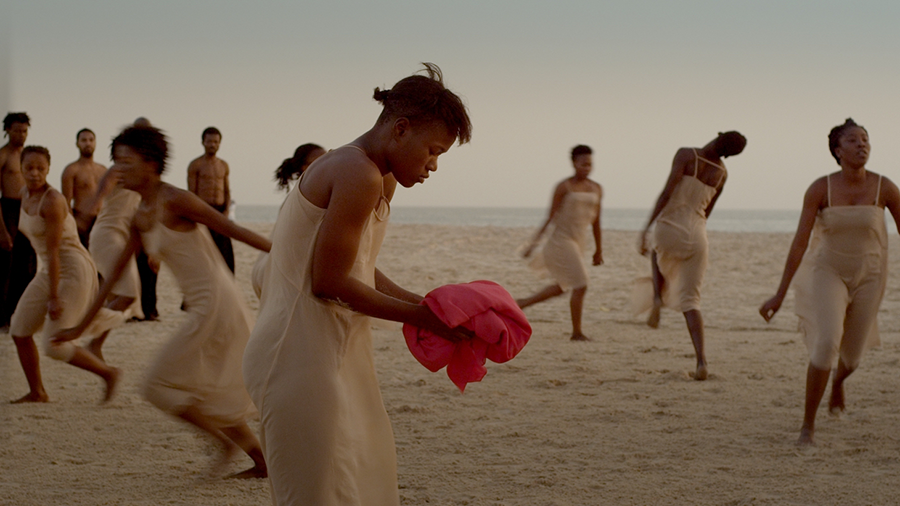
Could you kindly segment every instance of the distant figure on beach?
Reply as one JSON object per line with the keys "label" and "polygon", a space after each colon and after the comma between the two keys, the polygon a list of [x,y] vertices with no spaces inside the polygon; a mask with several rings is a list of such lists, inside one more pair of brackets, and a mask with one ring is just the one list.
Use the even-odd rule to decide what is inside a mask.
{"label": "distant figure on beach", "polygon": [[0,150],[0,327],[8,328],[10,319],[23,292],[34,276],[37,268],[37,260],[33,249],[27,238],[18,232],[22,193],[25,187],[25,183],[20,166],[20,157],[26,141],[31,120],[25,112],[11,113],[5,116],[3,123],[4,134],[9,140]]}
{"label": "distant figure on beach", "polygon": [[[292,157],[284,160],[280,166],[274,171],[278,189],[288,192],[292,189],[292,185],[313,161],[325,154],[325,149],[316,144],[308,143],[297,147]],[[254,264],[251,274],[251,283],[256,296],[260,297],[262,289],[263,274],[269,257],[268,253],[261,252]]]}
{"label": "distant figure on beach", "polygon": [[805,193],[800,220],[776,295],[761,305],[759,312],[769,322],[780,308],[793,278],[795,294],[795,307],[809,352],[804,417],[798,444],[814,445],[815,418],[835,360],[837,365],[828,406],[833,415],[845,410],[844,382],[858,366],[865,348],[879,344],[877,316],[887,280],[887,233],[883,209],[888,208],[900,230],[900,190],[891,180],[866,170],[870,149],[868,132],[848,118],[845,123],[832,129],[829,135],[829,150],[842,169],[815,180]]}
{"label": "distant figure on beach", "polygon": [[106,168],[93,160],[96,143],[94,131],[84,127],[76,135],[76,144],[80,154],[79,159],[66,166],[62,174],[61,191],[71,209],[78,227],[79,238],[85,247],[89,248],[89,237],[97,215],[97,210],[92,209],[88,204],[93,201],[93,197],[97,192],[99,182],[106,172]]}
{"label": "distant figure on beach", "polygon": [[259,315],[245,353],[243,371],[246,384],[260,412],[274,505],[399,505],[396,453],[390,422],[382,400],[373,363],[370,316],[394,321],[409,322],[454,340],[468,337],[463,331],[450,329],[425,305],[420,305],[423,297],[400,288],[374,267],[390,214],[389,203],[398,183],[407,188],[422,182],[437,168],[437,160],[458,140],[461,145],[470,139],[471,125],[463,102],[443,85],[439,67],[425,63],[427,75],[407,76],[388,90],[375,89],[374,98],[384,106],[374,126],[357,139],[322,156],[308,168],[284,202],[273,232],[273,246],[264,276]]}
{"label": "distant figure on beach", "polygon": [[183,323],[149,367],[144,393],[148,401],[164,411],[182,419],[211,435],[220,442],[224,450],[222,460],[212,469],[217,475],[232,458],[239,446],[254,460],[254,467],[233,477],[265,477],[266,467],[259,443],[245,421],[255,411],[241,379],[241,360],[251,326],[251,316],[240,291],[207,232],[209,227],[264,251],[270,248],[270,241],[236,224],[192,194],[161,181],[168,154],[168,142],[160,130],[152,127],[128,127],[112,141],[113,170],[125,188],[140,193],[141,201],[132,223],[130,240],[116,265],[116,269],[104,283],[99,295],[78,327],[59,333],[54,342],[65,342],[80,335],[107,298],[129,259],[143,243],[151,257],[170,266],[187,303],[187,315]]}
{"label": "distant figure on beach", "polygon": [[590,340],[582,331],[582,320],[583,304],[588,282],[587,268],[584,262],[586,232],[588,227],[592,229],[595,246],[592,262],[594,266],[603,264],[601,228],[601,203],[603,192],[601,185],[589,178],[592,168],[592,149],[585,145],[577,145],[571,151],[571,158],[575,171],[573,176],[562,181],[555,188],[548,216],[523,255],[528,258],[537,246],[543,234],[552,223],[555,227],[543,248],[538,263],[546,267],[555,282],[530,296],[516,301],[522,309],[572,290],[570,309],[573,329],[571,337],[572,341],[586,341]]}
{"label": "distant figure on beach", "polygon": [[[221,142],[221,132],[215,127],[210,126],[202,132],[202,144],[205,151],[204,155],[191,161],[188,168],[188,190],[197,195],[205,202],[225,216],[229,217],[229,208],[231,201],[229,182],[229,167],[227,163],[216,156]],[[230,270],[234,273],[235,266],[233,250],[230,238],[214,231],[210,230],[214,242],[221,253]]]}
{"label": "distant figure on beach", "polygon": [[39,354],[33,336],[40,331],[44,332],[44,351],[49,356],[100,376],[106,383],[105,402],[112,397],[121,371],[109,366],[86,349],[78,347],[70,342],[58,343],[50,340],[57,330],[73,326],[81,319],[98,290],[98,279],[96,270],[90,256],[79,240],[76,224],[64,197],[46,182],[50,167],[50,155],[46,148],[38,146],[27,146],[21,152],[21,165],[25,183],[20,220],[20,230],[40,254],[41,268],[25,290],[12,317],[10,331],[17,349],[18,356],[29,386],[29,392],[12,403],[45,402],[49,400],[42,381]]}
{"label": "distant figure on beach", "polygon": [[[708,242],[706,232],[706,221],[720,196],[727,178],[727,172],[722,159],[742,153],[746,143],[746,138],[735,130],[721,134],[701,148],[681,148],[676,152],[666,184],[657,201],[641,237],[640,252],[644,256],[651,248],[652,290],[652,303],[647,323],[652,328],[658,328],[662,304],[679,309],[684,315],[696,355],[697,363],[694,380],[706,380],[708,373],[704,342],[704,325],[700,309],[700,291],[708,261]],[[652,248],[649,239],[650,227],[655,223]]]}

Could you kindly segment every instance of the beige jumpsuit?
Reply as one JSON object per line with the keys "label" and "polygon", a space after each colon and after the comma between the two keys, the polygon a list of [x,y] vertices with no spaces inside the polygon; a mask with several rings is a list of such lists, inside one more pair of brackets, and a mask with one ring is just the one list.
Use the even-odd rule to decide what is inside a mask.
{"label": "beige jumpsuit", "polygon": [[[717,192],[717,188],[727,173],[725,167],[699,157],[694,149],[695,158],[694,173],[683,177],[676,186],[669,200],[657,218],[654,233],[654,246],[660,271],[665,281],[663,293],[663,302],[668,306],[677,308],[682,312],[700,309],[700,291],[708,260],[708,241],[706,231],[706,209]],[[710,186],[702,182],[696,177],[700,161],[721,168],[720,178],[716,186]]]}
{"label": "beige jumpsuit", "polygon": [[819,212],[810,245],[794,278],[795,309],[809,352],[811,364],[820,369],[831,369],[839,356],[847,367],[852,369],[858,366],[863,352],[867,347],[879,345],[877,314],[885,288],[887,275],[887,233],[884,218],[884,208],[878,205],[882,181],[879,176],[876,200],[873,205],[831,206],[830,175],[827,179],[828,189],[828,206]]}
{"label": "beige jumpsuit", "polygon": [[[399,504],[394,437],[383,403],[374,368],[370,318],[315,296],[311,289],[311,271],[316,237],[326,212],[308,201],[296,185],[286,198],[273,232],[273,246],[264,267],[259,315],[245,352],[243,368],[246,385],[261,414],[263,443],[275,505],[395,505]],[[374,287],[376,258],[386,229],[390,206],[383,196],[378,209],[372,212],[361,237],[357,258],[350,274]]]}

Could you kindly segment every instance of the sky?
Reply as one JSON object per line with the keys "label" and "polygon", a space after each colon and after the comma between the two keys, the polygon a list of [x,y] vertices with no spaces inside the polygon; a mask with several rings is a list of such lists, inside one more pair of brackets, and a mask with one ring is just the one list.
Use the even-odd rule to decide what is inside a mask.
{"label": "sky", "polygon": [[730,178],[717,206],[732,209],[798,209],[805,190],[815,178],[838,169],[827,148],[828,130],[850,116],[868,129],[873,149],[868,168],[900,182],[900,64],[900,2],[891,1],[565,0],[392,0],[372,1],[88,0],[0,0],[0,111],[26,111],[33,119],[28,143],[48,146],[53,158],[50,181],[57,186],[64,165],[76,159],[75,133],[86,125],[98,134],[97,162],[108,163],[108,141],[136,117],[145,116],[170,136],[172,155],[165,180],[185,188],[187,163],[202,154],[201,131],[212,124],[224,132],[219,156],[230,164],[232,195],[239,205],[278,205],[282,199],[272,179],[273,170],[301,144],[311,141],[331,149],[352,141],[372,126],[381,110],[371,94],[419,70],[424,60],[440,65],[447,86],[465,99],[473,124],[473,141],[441,155],[438,171],[423,185],[397,191],[393,206],[547,207],[554,185],[573,173],[568,151],[580,142],[594,148],[594,178],[604,186],[606,208],[651,208],[663,185],[678,147],[704,145],[720,131],[739,130],[749,139],[745,153],[726,160]]}

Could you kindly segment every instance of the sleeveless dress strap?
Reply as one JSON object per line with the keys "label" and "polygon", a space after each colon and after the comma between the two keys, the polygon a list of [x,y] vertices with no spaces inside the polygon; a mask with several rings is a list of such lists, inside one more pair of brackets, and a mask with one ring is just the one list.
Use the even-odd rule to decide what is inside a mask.
{"label": "sleeveless dress strap", "polygon": [[828,207],[831,207],[831,191],[830,178],[830,174],[826,176],[827,186],[827,203]]}
{"label": "sleeveless dress strap", "polygon": [[883,175],[879,175],[878,183],[877,188],[876,194],[875,203],[874,205],[878,206],[880,197],[881,186],[882,180]]}

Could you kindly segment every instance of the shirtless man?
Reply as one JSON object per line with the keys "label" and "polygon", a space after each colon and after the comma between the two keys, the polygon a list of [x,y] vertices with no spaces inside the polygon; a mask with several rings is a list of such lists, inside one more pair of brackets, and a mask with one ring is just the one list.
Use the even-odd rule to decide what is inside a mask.
{"label": "shirtless man", "polygon": [[25,143],[30,125],[30,119],[25,112],[7,114],[3,122],[4,136],[10,139],[0,150],[0,326],[7,327],[20,297],[36,272],[36,256],[27,238],[22,234],[18,234],[18,224],[22,194],[25,184],[20,165],[20,156]]}
{"label": "shirtless man", "polygon": [[[206,154],[193,160],[188,167],[188,190],[197,195],[212,207],[227,216],[231,198],[228,178],[229,174],[229,167],[227,163],[216,156],[221,140],[221,133],[216,127],[207,127],[202,134],[202,143]],[[234,272],[234,256],[230,239],[210,230],[213,239],[231,271]]]}
{"label": "shirtless man", "polygon": [[97,215],[95,211],[88,208],[88,203],[97,191],[99,181],[106,172],[106,168],[101,164],[94,162],[93,157],[96,145],[95,133],[87,128],[83,128],[76,135],[76,145],[81,153],[78,160],[67,165],[62,173],[61,190],[72,211],[77,224],[79,237],[83,245],[87,248],[89,244],[89,235]]}

